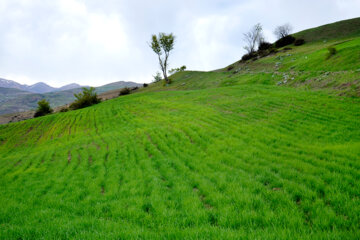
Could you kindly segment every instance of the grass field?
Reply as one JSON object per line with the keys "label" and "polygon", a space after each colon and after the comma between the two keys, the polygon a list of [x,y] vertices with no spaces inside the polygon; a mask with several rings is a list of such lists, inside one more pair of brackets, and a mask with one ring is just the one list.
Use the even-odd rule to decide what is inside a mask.
{"label": "grass field", "polygon": [[[349,38],[307,43],[255,61],[233,63],[229,67],[209,72],[185,71],[171,76],[173,83],[166,87],[160,82],[138,90],[133,94],[110,100],[88,108],[0,126],[0,239],[360,239],[360,37]],[[327,60],[326,56],[328,46],[336,47],[337,53]]]}
{"label": "grass field", "polygon": [[151,238],[216,238],[311,239],[355,239],[360,237],[360,201],[359,197],[360,181],[360,125],[359,99],[333,97],[326,94],[284,87],[253,85],[247,85],[190,91],[173,91],[136,94],[108,101],[87,109],[54,115],[13,124],[0,126],[0,137],[2,141],[0,148],[0,203],[0,235],[2,239],[80,238],[84,239]]}

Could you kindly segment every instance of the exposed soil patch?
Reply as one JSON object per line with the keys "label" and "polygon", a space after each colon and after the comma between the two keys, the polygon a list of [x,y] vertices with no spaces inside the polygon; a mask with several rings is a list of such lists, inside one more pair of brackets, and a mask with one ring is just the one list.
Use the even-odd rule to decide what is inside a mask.
{"label": "exposed soil patch", "polygon": [[71,153],[72,152],[68,151],[68,164],[70,164],[72,158]]}

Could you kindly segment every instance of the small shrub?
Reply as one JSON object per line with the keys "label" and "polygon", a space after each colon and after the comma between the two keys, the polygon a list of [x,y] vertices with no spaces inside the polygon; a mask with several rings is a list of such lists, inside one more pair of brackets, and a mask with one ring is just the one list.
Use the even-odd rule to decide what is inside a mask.
{"label": "small shrub", "polygon": [[242,61],[247,61],[256,57],[257,55],[257,54],[253,52],[254,53],[249,53],[242,56]]}
{"label": "small shrub", "polygon": [[165,79],[164,78],[163,85],[163,86],[167,86],[172,83],[172,79],[170,78],[168,78],[168,82],[167,83]]}
{"label": "small shrub", "polygon": [[153,82],[158,82],[162,80],[162,76],[161,76],[160,72],[157,72],[155,76],[152,77],[154,78]]}
{"label": "small shrub", "polygon": [[146,87],[148,87],[148,85],[149,84],[145,83],[143,85],[144,89]]}
{"label": "small shrub", "polygon": [[233,67],[235,66],[231,65],[227,67],[227,71],[231,71],[231,70],[235,68]]}
{"label": "small shrub", "polygon": [[64,107],[60,109],[60,112],[68,112],[70,110],[66,107]]}
{"label": "small shrub", "polygon": [[76,97],[76,100],[70,105],[70,109],[74,109],[73,110],[87,107],[92,105],[97,104],[101,102],[101,101],[100,97],[99,99],[95,91],[95,88],[91,87],[89,88],[81,88],[84,90],[80,93],[76,94],[73,95]]}
{"label": "small shrub", "polygon": [[337,52],[336,48],[332,47],[328,47],[327,49],[328,51],[327,55],[327,59],[328,59],[335,55]]}
{"label": "small shrub", "polygon": [[261,42],[258,48],[259,51],[262,51],[270,49],[272,46],[272,44],[267,42]]}
{"label": "small shrub", "polygon": [[137,87],[133,87],[129,90],[133,91],[137,90],[139,87],[135,86]]}
{"label": "small shrub", "polygon": [[121,88],[119,95],[120,96],[126,95],[130,94],[131,91],[130,88],[126,87],[122,89]]}
{"label": "small shrub", "polygon": [[282,38],[276,41],[275,44],[276,48],[280,48],[294,43],[296,39],[293,36],[289,35],[287,36]]}
{"label": "small shrub", "polygon": [[296,39],[294,43],[295,46],[300,46],[304,44],[305,44],[305,40],[303,39]]}
{"label": "small shrub", "polygon": [[38,107],[34,115],[34,117],[37,117],[44,116],[53,112],[53,108],[52,110],[48,101],[44,99],[43,99],[38,102]]}

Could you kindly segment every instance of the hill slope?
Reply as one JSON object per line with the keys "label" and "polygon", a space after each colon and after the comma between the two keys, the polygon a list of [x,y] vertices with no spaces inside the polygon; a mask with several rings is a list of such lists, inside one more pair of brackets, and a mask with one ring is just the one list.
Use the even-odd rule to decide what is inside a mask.
{"label": "hill slope", "polygon": [[345,38],[352,37],[360,35],[360,18],[353,18],[355,19],[350,19],[337,22],[306,30],[297,33],[293,35],[298,38],[302,38],[309,42],[314,41],[328,40],[341,38]]}
{"label": "hill slope", "polygon": [[[360,239],[360,107],[359,88],[360,64],[358,58],[360,38],[353,37],[342,41],[314,42],[288,50],[282,49],[276,54],[255,61],[237,62],[217,71],[207,72],[181,72],[171,76],[173,83],[166,87],[160,82],[138,90],[137,93],[110,100],[88,108],[0,126],[0,239],[66,239],[70,238],[89,239]],[[336,46],[337,54],[328,59],[326,55],[328,46]]]}
{"label": "hill slope", "polygon": [[19,123],[0,126],[0,137],[2,141],[0,148],[0,182],[1,222],[0,235],[4,238],[66,238],[76,233],[78,238],[119,238],[128,236],[146,238],[189,237],[196,233],[200,238],[232,238],[236,236],[261,237],[284,239],[291,233],[292,239],[319,238],[330,234],[335,238],[346,238],[350,235],[359,237],[360,204],[359,197],[360,177],[359,173],[360,139],[358,99],[339,99],[323,94],[283,87],[256,85],[257,84],[201,90],[136,94],[108,101],[86,109],[44,117]]}

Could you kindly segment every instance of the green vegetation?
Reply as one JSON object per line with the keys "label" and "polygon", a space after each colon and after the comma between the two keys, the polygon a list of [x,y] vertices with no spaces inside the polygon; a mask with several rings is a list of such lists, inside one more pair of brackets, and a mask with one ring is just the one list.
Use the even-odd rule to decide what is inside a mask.
{"label": "green vegetation", "polygon": [[159,64],[161,68],[162,73],[166,83],[170,85],[171,81],[168,77],[167,74],[167,69],[169,64],[168,60],[170,55],[170,52],[173,50],[175,42],[175,37],[172,33],[168,34],[163,33],[159,33],[157,37],[157,35],[152,35],[150,47],[155,52],[158,57]]}
{"label": "green vegetation", "polygon": [[76,99],[70,106],[70,109],[74,109],[73,110],[91,106],[95,104],[97,104],[101,102],[101,100],[102,99],[98,98],[96,91],[95,93],[95,88],[91,87],[89,88],[81,88],[84,90],[80,93],[76,94],[73,95],[77,98]]}
{"label": "green vegetation", "polygon": [[83,110],[51,115],[44,118],[0,126],[0,135],[5,140],[0,147],[0,183],[1,221],[0,236],[5,239],[22,238],[119,238],[195,238],[229,238],[242,237],[276,239],[336,238],[351,239],[360,237],[359,230],[360,212],[359,189],[360,185],[358,160],[360,155],[359,99],[333,97],[323,93],[290,88],[255,84],[190,91],[174,91],[134,94],[105,102]]}
{"label": "green vegetation", "polygon": [[337,22],[310,29],[294,34],[295,38],[304,38],[307,42],[318,41],[324,41],[328,40],[346,38],[351,37],[355,37],[360,35],[360,18],[356,18]]}
{"label": "green vegetation", "polygon": [[53,108],[52,110],[48,101],[44,99],[43,99],[38,102],[38,107],[34,115],[34,117],[38,117],[47,115],[52,113],[53,112]]}
{"label": "green vegetation", "polygon": [[119,96],[126,95],[130,94],[131,91],[130,88],[125,88],[121,89],[121,90],[119,94]]}
{"label": "green vegetation", "polygon": [[[130,94],[79,110],[49,115],[44,117],[0,126],[0,239],[284,239],[360,239],[360,229],[360,93],[360,37],[351,37],[346,39],[323,42],[308,42],[304,45],[285,50],[253,61],[239,61],[219,70],[210,72],[181,71],[172,75],[173,84],[164,86],[161,82],[153,83]],[[328,47],[336,47],[337,53],[327,60]]]}
{"label": "green vegetation", "polygon": [[335,55],[337,51],[336,52],[336,48],[332,47],[328,47],[327,49],[328,49],[327,59],[328,59],[334,55]]}

